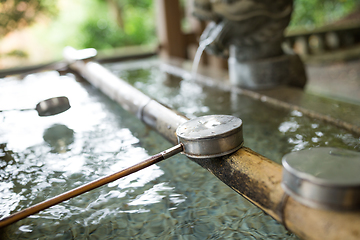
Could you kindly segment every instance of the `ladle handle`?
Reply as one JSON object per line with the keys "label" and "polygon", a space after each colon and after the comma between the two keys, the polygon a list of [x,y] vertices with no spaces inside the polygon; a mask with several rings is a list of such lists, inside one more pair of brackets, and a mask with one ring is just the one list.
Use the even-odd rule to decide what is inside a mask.
{"label": "ladle handle", "polygon": [[52,198],[44,201],[33,206],[11,215],[0,220],[0,228],[7,226],[15,222],[37,213],[50,207],[72,198],[89,191],[109,183],[126,176],[145,168],[166,159],[179,153],[183,151],[183,146],[181,143],[177,145],[164,151],[152,156],[145,160],[135,165],[120,171],[107,176],[101,178],[76,188]]}
{"label": "ladle handle", "polygon": [[37,109],[33,108],[29,108],[27,109],[10,109],[0,110],[0,112],[17,111],[31,111],[32,110],[33,111]]}

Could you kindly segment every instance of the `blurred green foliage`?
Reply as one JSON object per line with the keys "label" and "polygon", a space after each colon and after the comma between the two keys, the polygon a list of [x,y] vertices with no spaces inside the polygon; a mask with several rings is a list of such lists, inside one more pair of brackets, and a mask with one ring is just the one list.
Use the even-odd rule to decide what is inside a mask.
{"label": "blurred green foliage", "polygon": [[[78,46],[81,48],[93,47],[98,49],[102,49],[126,46],[131,45],[138,45],[152,42],[156,37],[153,12],[152,9],[152,0],[117,0],[111,1],[97,0],[97,9],[91,9],[92,13],[88,15],[88,19],[79,26],[79,34],[81,34],[82,41],[81,39],[82,46]],[[110,11],[109,7],[114,8]]]}
{"label": "blurred green foliage", "polygon": [[[45,27],[40,27],[36,29],[37,35],[41,37],[45,45],[51,44],[51,48],[61,49],[65,46],[69,45],[79,49],[92,47],[101,50],[133,45],[149,44],[156,41],[155,19],[152,0],[62,0],[63,4],[59,6],[60,10],[58,16],[49,24]],[[58,55],[62,54],[60,49]]]}
{"label": "blurred green foliage", "polygon": [[40,15],[47,16],[53,16],[57,14],[57,7],[56,5],[57,1],[51,0],[0,0],[0,39],[8,33],[12,31],[26,27],[33,23]]}
{"label": "blurred green foliage", "polygon": [[294,0],[294,10],[290,24],[290,28],[297,28],[302,27],[309,28],[320,27],[322,26],[338,20],[343,17],[355,10],[359,7],[360,1],[358,0]]}
{"label": "blurred green foliage", "polygon": [[22,58],[27,58],[28,56],[29,55],[25,52],[21,50],[17,49],[16,49],[14,50],[13,50],[7,53],[6,55],[11,57],[12,56]]}

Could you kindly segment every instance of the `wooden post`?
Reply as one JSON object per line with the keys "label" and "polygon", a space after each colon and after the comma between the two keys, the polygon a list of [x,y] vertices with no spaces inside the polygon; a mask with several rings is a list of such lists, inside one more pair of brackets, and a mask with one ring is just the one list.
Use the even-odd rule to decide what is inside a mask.
{"label": "wooden post", "polygon": [[181,14],[179,0],[156,0],[157,20],[157,26],[158,36],[160,43],[160,56],[168,58],[169,57],[173,57],[186,58],[186,53],[185,38],[182,32],[181,27]]}

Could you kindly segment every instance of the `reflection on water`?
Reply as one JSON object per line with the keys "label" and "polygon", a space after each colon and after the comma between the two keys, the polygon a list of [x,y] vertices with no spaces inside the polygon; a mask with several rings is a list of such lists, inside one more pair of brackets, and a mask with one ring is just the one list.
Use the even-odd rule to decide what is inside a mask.
{"label": "reflection on water", "polygon": [[[72,108],[66,112],[49,118],[39,118],[37,114],[13,112],[3,113],[0,121],[0,215],[5,216],[83,184],[128,167],[170,146],[165,140],[153,131],[148,131],[143,124],[93,88],[83,83],[77,83],[71,76],[60,76],[53,72],[28,76],[23,82],[4,78],[0,84],[0,107],[17,108],[54,96],[66,95],[70,100]],[[297,239],[271,218],[252,205],[201,167],[179,154],[172,158],[102,187],[53,207],[10,226],[1,231],[0,239],[157,239]],[[158,68],[150,68],[136,71],[121,71],[119,74],[150,95],[192,117],[210,114],[231,114],[243,119],[245,145],[276,161],[280,161],[283,154],[299,149],[316,146],[332,146],[359,150],[359,138],[336,128],[302,116],[297,112],[288,112],[273,108],[248,98],[202,87],[186,80],[165,86],[162,83],[166,77]],[[108,66],[116,71],[116,65]]]}
{"label": "reflection on water", "polygon": [[[0,157],[0,216],[5,216],[47,199],[68,190],[117,171],[141,161],[149,156],[139,140],[126,125],[131,125],[134,131],[144,131],[144,126],[118,106],[99,93],[90,86],[75,82],[71,77],[61,77],[53,73],[37,74],[37,78],[30,76],[23,81],[4,79],[0,88],[0,104],[7,102],[11,105],[23,105],[36,102],[38,98],[46,98],[49,93],[68,96],[73,106],[68,112],[48,118],[39,118],[36,113],[10,112],[4,113],[0,127],[1,152]],[[65,240],[75,236],[87,238],[99,225],[103,221],[107,222],[115,217],[125,218],[123,214],[142,212],[149,212],[142,206],[159,202],[165,196],[174,196],[172,203],[175,207],[182,202],[178,199],[184,198],[170,187],[155,188],[152,192],[150,185],[165,173],[157,166],[152,166],[142,171],[81,196],[50,208],[38,214],[23,220],[6,228],[1,239],[28,238],[32,239],[57,237]],[[130,205],[134,201],[142,201],[138,196],[151,197],[158,200]],[[43,91],[44,85],[50,90]],[[18,102],[13,96],[18,97]]]}
{"label": "reflection on water", "polygon": [[55,124],[45,130],[44,132],[43,139],[52,147],[52,151],[60,153],[65,153],[68,149],[69,151],[68,146],[73,143],[74,139],[74,131],[66,126],[62,124]]}

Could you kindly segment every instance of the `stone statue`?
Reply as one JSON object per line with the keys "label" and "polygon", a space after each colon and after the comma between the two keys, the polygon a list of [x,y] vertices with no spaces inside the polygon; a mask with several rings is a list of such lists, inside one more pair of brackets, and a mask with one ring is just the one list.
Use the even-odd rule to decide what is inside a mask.
{"label": "stone statue", "polygon": [[286,50],[282,47],[284,38],[283,33],[290,20],[293,7],[293,0],[194,0],[194,15],[202,20],[211,21],[201,36],[200,42],[207,42],[206,50],[208,53],[229,58],[229,76],[232,83],[241,87],[256,89],[264,89],[274,87],[280,85],[290,85],[298,87],[304,87],[306,80],[306,76],[303,64],[299,57],[289,49]]}

